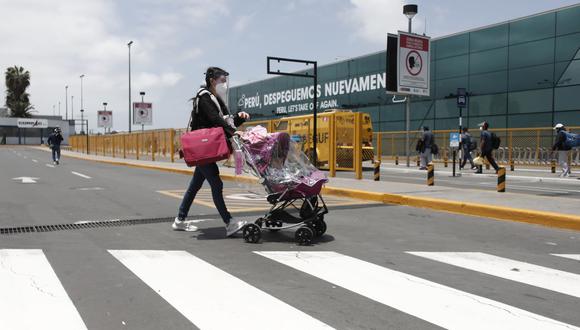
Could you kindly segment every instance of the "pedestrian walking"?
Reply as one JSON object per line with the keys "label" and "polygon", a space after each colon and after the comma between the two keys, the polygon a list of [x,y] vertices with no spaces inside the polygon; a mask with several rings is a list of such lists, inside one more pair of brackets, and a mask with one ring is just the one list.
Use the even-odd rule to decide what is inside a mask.
{"label": "pedestrian walking", "polygon": [[[222,69],[215,67],[209,67],[205,75],[205,85],[197,93],[194,99],[194,110],[191,115],[190,129],[195,130],[205,128],[222,127],[228,139],[237,133],[235,128],[249,118],[249,114],[245,112],[240,112],[231,117],[226,104],[229,73]],[[198,228],[184,221],[197,194],[206,179],[209,182],[215,206],[225,224],[227,237],[233,235],[245,225],[246,221],[234,219],[229,212],[226,206],[223,195],[223,185],[216,162],[208,164],[196,166],[188,188],[179,207],[178,214],[172,225],[173,230],[194,231]]]}
{"label": "pedestrian walking", "polygon": [[62,136],[62,132],[60,128],[55,128],[53,132],[49,136],[47,141],[48,147],[52,149],[52,154],[53,164],[58,165],[60,160],[61,152],[61,144],[64,139]]}
{"label": "pedestrian walking", "polygon": [[427,170],[427,165],[432,162],[432,157],[434,141],[434,134],[430,131],[428,126],[424,126],[422,129],[422,135],[417,144],[416,150],[420,153],[420,170]]}
{"label": "pedestrian walking", "polygon": [[472,170],[478,169],[473,162],[472,151],[476,149],[477,145],[469,132],[467,127],[462,128],[461,141],[461,146],[463,155],[462,156],[462,162],[459,169],[463,169],[469,160],[471,167]]}
{"label": "pedestrian walking", "polygon": [[557,133],[556,140],[552,148],[552,151],[557,151],[558,157],[558,161],[562,171],[561,172],[560,177],[566,177],[570,176],[571,172],[568,162],[569,154],[571,147],[566,143],[567,137],[567,131],[564,125],[559,123],[553,128]]}
{"label": "pedestrian walking", "polygon": [[[480,144],[481,156],[487,160],[497,173],[499,169],[499,167],[495,161],[492,154],[493,150],[499,148],[500,142],[499,138],[495,134],[488,131],[489,126],[488,122],[485,121],[479,125],[481,131]],[[482,173],[482,167],[481,165],[476,173]]]}

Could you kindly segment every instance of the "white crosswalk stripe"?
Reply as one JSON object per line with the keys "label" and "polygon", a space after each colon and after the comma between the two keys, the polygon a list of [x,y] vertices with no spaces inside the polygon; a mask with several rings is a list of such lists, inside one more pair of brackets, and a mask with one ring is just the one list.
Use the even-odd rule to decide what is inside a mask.
{"label": "white crosswalk stripe", "polygon": [[580,261],[580,254],[553,254],[551,255],[557,256],[574,260]]}
{"label": "white crosswalk stripe", "polygon": [[[109,250],[109,252],[156,292],[194,324],[201,329],[272,329],[274,323],[276,329],[332,329],[331,327],[210,264],[184,251]],[[187,277],[200,285],[185,284],[174,279],[181,278],[183,274],[190,274]],[[267,307],[268,312],[255,315],[257,311],[262,310]]]}
{"label": "white crosswalk stripe", "polygon": [[386,305],[447,329],[468,329],[472,330],[505,329],[580,329],[576,327],[489,299],[445,286],[408,274],[396,271],[335,252],[278,252],[268,251],[255,253],[344,288]]}
{"label": "white crosswalk stripe", "polygon": [[476,252],[406,252],[411,254],[444,263],[471,270],[531,285],[558,292],[580,298],[580,275],[553,269],[532,264],[500,257],[484,253]]}
{"label": "white crosswalk stripe", "polygon": [[[447,329],[547,329],[580,329],[574,325],[561,322],[545,316],[405,273],[335,252],[255,251],[263,263],[262,271],[272,266],[271,260],[277,262],[277,267],[289,267],[346,289],[346,295],[356,294],[422,320]],[[273,329],[310,329],[333,329],[329,325],[308,314],[306,306],[292,306],[284,301],[285,295],[274,296],[215,266],[185,251],[145,250],[108,250],[108,257],[122,264],[123,279],[130,272],[137,276],[132,281],[141,281],[158,294],[160,303],[170,305],[199,329]],[[86,319],[87,325],[66,291],[67,277],[60,279],[41,249],[0,249],[0,329],[87,329],[91,318]],[[406,252],[419,257],[411,259],[424,263],[429,259],[453,267],[475,271],[569,295],[569,300],[579,296],[580,275],[479,252]],[[333,315],[339,306],[330,304],[335,307],[320,306],[319,315]],[[552,254],[578,261],[579,254]],[[135,296],[136,292],[119,290],[120,297]],[[82,312],[87,313],[87,306],[79,305]],[[462,271],[469,277],[475,274]],[[96,302],[97,306],[106,302]],[[127,284],[126,288],[135,287]]]}
{"label": "white crosswalk stripe", "polygon": [[23,250],[9,249],[2,249],[0,253],[0,309],[1,313],[0,322],[0,328],[13,330],[26,329],[87,329],[83,321],[42,251],[34,249]]}

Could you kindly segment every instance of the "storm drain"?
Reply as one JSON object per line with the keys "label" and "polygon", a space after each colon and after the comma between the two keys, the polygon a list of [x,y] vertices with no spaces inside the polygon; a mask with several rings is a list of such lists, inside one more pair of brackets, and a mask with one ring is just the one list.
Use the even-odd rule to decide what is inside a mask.
{"label": "storm drain", "polygon": [[67,224],[40,225],[28,226],[12,227],[0,228],[0,235],[7,235],[33,233],[76,230],[96,228],[119,227],[143,224],[174,222],[174,217],[165,217],[163,218],[135,219],[119,220],[88,221],[79,223]]}

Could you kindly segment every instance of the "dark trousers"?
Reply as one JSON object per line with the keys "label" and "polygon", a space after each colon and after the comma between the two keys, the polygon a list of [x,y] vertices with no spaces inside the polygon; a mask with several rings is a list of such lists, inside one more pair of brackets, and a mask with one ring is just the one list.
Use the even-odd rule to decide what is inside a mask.
{"label": "dark trousers", "polygon": [[228,224],[231,218],[231,216],[227,209],[223,196],[223,183],[219,174],[219,169],[216,163],[206,164],[207,165],[196,166],[193,176],[179,208],[178,218],[182,219],[186,218],[197,193],[200,189],[207,178],[211,188],[213,200],[217,210],[225,223]]}
{"label": "dark trousers", "polygon": [[52,157],[53,161],[56,161],[60,159],[61,155],[61,151],[60,146],[53,146],[52,149]]}
{"label": "dark trousers", "polygon": [[466,164],[467,161],[469,161],[471,165],[472,169],[474,166],[473,159],[471,153],[468,149],[469,148],[464,148],[462,149],[463,155],[462,162],[460,166],[462,168],[464,168]]}
{"label": "dark trousers", "polygon": [[482,152],[482,157],[486,158],[492,167],[497,171],[499,170],[499,167],[495,161],[492,155],[492,150],[490,150],[488,151]]}

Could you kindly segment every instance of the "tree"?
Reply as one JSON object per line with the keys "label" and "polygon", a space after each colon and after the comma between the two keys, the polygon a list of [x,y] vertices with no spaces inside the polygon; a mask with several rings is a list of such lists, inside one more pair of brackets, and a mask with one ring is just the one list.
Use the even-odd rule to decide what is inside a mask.
{"label": "tree", "polygon": [[30,104],[29,95],[26,90],[30,85],[30,75],[29,71],[25,71],[22,67],[15,66],[7,69],[5,74],[6,94],[6,105],[10,110],[10,114],[12,117],[27,118],[31,118],[31,111],[35,108]]}

